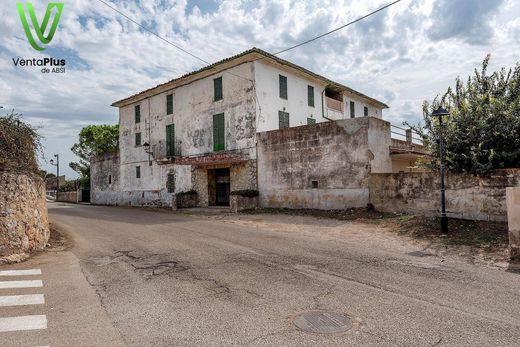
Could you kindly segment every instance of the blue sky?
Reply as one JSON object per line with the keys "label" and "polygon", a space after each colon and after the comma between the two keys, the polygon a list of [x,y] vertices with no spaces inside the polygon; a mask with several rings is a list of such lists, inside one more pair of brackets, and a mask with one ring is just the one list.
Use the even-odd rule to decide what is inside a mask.
{"label": "blue sky", "polygon": [[[41,53],[33,50],[26,40],[16,10],[16,0],[3,0],[0,4],[0,76],[0,106],[23,113],[25,120],[38,127],[43,135],[46,157],[41,164],[46,170],[54,170],[47,162],[55,152],[61,153],[63,171],[71,178],[76,175],[66,165],[75,158],[69,150],[82,126],[90,124],[112,124],[117,122],[117,110],[109,106],[112,102],[202,67],[202,63],[147,33],[96,0],[63,0],[65,6],[57,33],[46,51]],[[397,125],[406,120],[417,124],[421,119],[421,103],[446,90],[457,76],[467,76],[477,67],[488,53],[492,54],[491,69],[514,66],[519,60],[520,42],[520,2],[511,0],[404,0],[389,10],[316,42],[285,53],[282,57],[383,101],[390,105],[383,118]],[[348,0],[324,1],[216,0],[201,1],[149,0],[106,0],[123,12],[182,47],[211,62],[236,54],[254,46],[274,52],[341,25],[388,2],[379,0],[356,1]],[[49,56],[67,58],[67,73],[62,75],[42,75],[37,68],[15,68],[11,58],[40,58]],[[49,1],[33,1],[37,14],[43,13]]]}

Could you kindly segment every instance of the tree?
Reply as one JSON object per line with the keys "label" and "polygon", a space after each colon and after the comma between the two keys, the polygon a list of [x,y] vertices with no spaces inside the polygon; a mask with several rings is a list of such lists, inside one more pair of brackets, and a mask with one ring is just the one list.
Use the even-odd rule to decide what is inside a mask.
{"label": "tree", "polygon": [[39,175],[38,158],[39,156],[43,157],[41,142],[41,136],[38,134],[37,129],[26,123],[21,120],[21,115],[11,111],[9,115],[0,116],[0,167],[10,170]]}
{"label": "tree", "polygon": [[431,103],[423,102],[423,108],[424,128],[418,127],[413,127],[423,138],[425,144],[435,159],[433,165],[437,164],[439,157],[438,141],[439,137],[439,126],[438,119],[431,118],[431,113],[441,104],[447,107],[451,115],[443,118],[445,125],[443,132],[445,141],[446,157],[446,163],[448,170],[458,172],[466,172],[476,174],[484,174],[496,169],[520,167],[520,63],[513,69],[507,70],[503,68],[491,74],[487,73],[490,57],[489,54],[484,60],[480,71],[475,69],[474,75],[469,77],[465,84],[460,78],[456,78],[456,84],[454,90],[450,87],[441,98],[437,97]]}
{"label": "tree", "polygon": [[81,130],[79,134],[79,142],[74,144],[71,149],[73,153],[79,157],[79,162],[72,162],[68,165],[81,176],[80,177],[83,186],[87,186],[90,179],[90,159],[93,157],[105,154],[117,153],[118,149],[119,130],[118,125],[89,125]]}

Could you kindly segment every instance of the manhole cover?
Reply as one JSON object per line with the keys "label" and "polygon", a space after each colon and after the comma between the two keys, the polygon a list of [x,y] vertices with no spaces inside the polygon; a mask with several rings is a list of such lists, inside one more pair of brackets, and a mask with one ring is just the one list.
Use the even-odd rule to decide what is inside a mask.
{"label": "manhole cover", "polygon": [[298,329],[306,332],[321,333],[342,333],[352,329],[352,321],[346,316],[331,312],[312,311],[310,312],[303,313],[295,317],[293,323]]}

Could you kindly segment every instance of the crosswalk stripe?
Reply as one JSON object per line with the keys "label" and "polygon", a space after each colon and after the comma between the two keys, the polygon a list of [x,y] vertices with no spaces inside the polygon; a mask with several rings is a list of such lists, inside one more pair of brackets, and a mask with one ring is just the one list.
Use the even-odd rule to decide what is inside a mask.
{"label": "crosswalk stripe", "polygon": [[42,281],[40,280],[27,280],[25,281],[0,281],[0,289],[19,288],[31,288],[42,287],[43,285]]}
{"label": "crosswalk stripe", "polygon": [[44,304],[44,294],[32,294],[30,295],[20,295],[4,296],[0,296],[0,306],[14,306],[33,305]]}
{"label": "crosswalk stripe", "polygon": [[42,274],[41,269],[29,269],[27,270],[8,270],[0,271],[0,276],[21,276],[36,275],[40,275]]}
{"label": "crosswalk stripe", "polygon": [[22,316],[14,317],[0,318],[0,332],[18,331],[27,330],[32,330],[47,329],[47,320],[46,315],[31,315],[29,316]]}

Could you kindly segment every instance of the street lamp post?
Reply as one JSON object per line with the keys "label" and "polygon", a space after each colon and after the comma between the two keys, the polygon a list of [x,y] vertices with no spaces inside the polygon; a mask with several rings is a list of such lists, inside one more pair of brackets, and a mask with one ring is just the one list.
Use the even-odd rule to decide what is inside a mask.
{"label": "street lamp post", "polygon": [[60,189],[59,182],[59,154],[55,154],[54,156],[56,159],[56,164],[54,164],[54,160],[52,159],[50,160],[50,164],[54,166],[56,166],[57,170],[56,179],[56,192],[55,201],[58,201],[59,187]]}
{"label": "street lamp post", "polygon": [[441,234],[448,234],[448,218],[446,214],[445,189],[445,174],[444,151],[443,126],[443,116],[448,116],[451,114],[441,106],[439,106],[437,110],[433,111],[432,117],[439,117],[439,124],[440,128],[439,133],[439,140],[440,162],[441,190]]}

